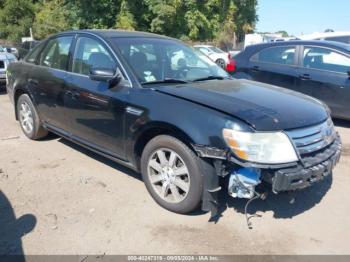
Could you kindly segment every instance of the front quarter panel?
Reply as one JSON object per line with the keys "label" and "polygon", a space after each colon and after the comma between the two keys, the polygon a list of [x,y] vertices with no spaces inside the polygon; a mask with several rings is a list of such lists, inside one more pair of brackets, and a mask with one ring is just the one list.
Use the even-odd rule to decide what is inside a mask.
{"label": "front quarter panel", "polygon": [[222,128],[230,126],[234,123],[239,125],[244,129],[248,130],[249,128],[246,124],[225,114],[209,108],[171,95],[165,94],[150,88],[136,88],[131,90],[127,108],[138,109],[139,116],[133,113],[127,111],[126,122],[126,143],[127,155],[131,157],[131,162],[133,156],[135,144],[143,133],[152,128],[164,128],[179,134],[183,137],[188,140],[187,142],[193,145],[201,145],[224,149],[227,147],[222,137]]}

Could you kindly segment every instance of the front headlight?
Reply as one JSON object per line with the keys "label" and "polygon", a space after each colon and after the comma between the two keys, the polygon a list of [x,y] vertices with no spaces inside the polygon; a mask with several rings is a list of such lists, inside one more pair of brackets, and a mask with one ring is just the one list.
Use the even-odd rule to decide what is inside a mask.
{"label": "front headlight", "polygon": [[236,156],[243,160],[259,163],[268,164],[279,164],[283,163],[294,162],[298,160],[296,153],[293,146],[290,141],[286,134],[279,132],[246,132],[238,131],[231,129],[223,129],[223,136],[226,142]]}

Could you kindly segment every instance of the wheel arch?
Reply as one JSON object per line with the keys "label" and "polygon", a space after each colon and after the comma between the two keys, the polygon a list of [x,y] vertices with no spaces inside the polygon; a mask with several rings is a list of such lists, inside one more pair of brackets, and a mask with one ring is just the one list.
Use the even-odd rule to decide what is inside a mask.
{"label": "wheel arch", "polygon": [[138,170],[140,170],[140,161],[142,153],[147,143],[155,137],[161,135],[168,135],[174,137],[178,139],[185,144],[197,155],[197,153],[193,147],[194,141],[188,133],[176,126],[165,122],[153,122],[150,123],[139,131],[136,137],[135,142],[133,145],[133,150],[132,154],[133,154],[134,161]]}
{"label": "wheel arch", "polygon": [[18,100],[21,95],[26,94],[33,100],[30,94],[27,89],[22,87],[19,87],[14,90],[13,98],[15,114],[15,119],[18,120],[17,104]]}

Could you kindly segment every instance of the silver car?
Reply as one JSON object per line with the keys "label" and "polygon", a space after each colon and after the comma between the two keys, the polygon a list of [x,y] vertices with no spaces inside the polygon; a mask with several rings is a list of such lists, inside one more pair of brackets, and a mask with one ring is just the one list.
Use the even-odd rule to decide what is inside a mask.
{"label": "silver car", "polygon": [[4,47],[0,46],[0,88],[6,85],[6,69],[8,65],[12,62],[18,61],[17,60],[16,56],[10,53],[8,53]]}

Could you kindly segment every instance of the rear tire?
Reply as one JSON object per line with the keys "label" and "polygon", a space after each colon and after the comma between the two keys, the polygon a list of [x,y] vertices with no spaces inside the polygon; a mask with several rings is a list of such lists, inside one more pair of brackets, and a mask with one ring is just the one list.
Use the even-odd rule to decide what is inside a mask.
{"label": "rear tire", "polygon": [[188,213],[196,209],[201,202],[203,189],[203,181],[201,159],[194,154],[194,152],[178,139],[167,135],[161,135],[152,139],[146,146],[142,154],[141,161],[141,169],[143,180],[149,193],[158,204],[164,208],[170,211],[183,214]]}
{"label": "rear tire", "polygon": [[225,70],[226,68],[226,62],[222,59],[217,59],[215,62],[218,66]]}
{"label": "rear tire", "polygon": [[36,110],[30,98],[27,94],[22,94],[19,98],[17,102],[17,113],[21,128],[23,132],[29,139],[36,140],[40,139],[47,136],[48,132],[42,125]]}

